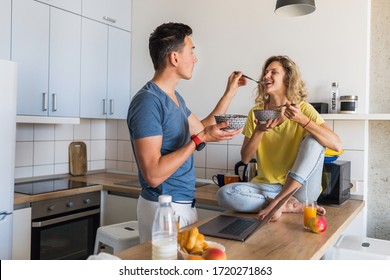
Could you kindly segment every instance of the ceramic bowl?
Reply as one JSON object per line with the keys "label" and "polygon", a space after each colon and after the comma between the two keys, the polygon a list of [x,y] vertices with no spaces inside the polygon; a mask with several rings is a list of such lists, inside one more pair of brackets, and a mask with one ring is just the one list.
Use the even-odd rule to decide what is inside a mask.
{"label": "ceramic bowl", "polygon": [[[217,248],[225,252],[225,247],[221,244],[216,242],[204,240],[207,242],[209,248]],[[180,248],[180,245],[178,245],[179,259],[186,260],[188,259],[188,257],[192,256],[192,255],[185,252]]]}
{"label": "ceramic bowl", "polygon": [[338,156],[325,156],[324,158],[324,162],[326,163],[330,163],[338,159],[340,157]]}
{"label": "ceramic bowl", "polygon": [[244,125],[247,119],[247,116],[245,115],[231,114],[220,114],[214,116],[217,123],[218,124],[222,122],[228,122],[229,124],[228,126],[222,129],[223,130],[234,130],[241,129]]}
{"label": "ceramic bowl", "polygon": [[280,111],[274,110],[253,110],[254,114],[257,120],[261,122],[265,122],[269,120],[273,120],[280,116]]}

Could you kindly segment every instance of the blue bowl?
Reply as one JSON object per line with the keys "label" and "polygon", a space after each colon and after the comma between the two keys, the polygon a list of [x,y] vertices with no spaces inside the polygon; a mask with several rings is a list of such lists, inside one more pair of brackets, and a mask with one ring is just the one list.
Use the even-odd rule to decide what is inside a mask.
{"label": "blue bowl", "polygon": [[339,156],[325,156],[324,161],[326,163],[330,163],[338,159]]}

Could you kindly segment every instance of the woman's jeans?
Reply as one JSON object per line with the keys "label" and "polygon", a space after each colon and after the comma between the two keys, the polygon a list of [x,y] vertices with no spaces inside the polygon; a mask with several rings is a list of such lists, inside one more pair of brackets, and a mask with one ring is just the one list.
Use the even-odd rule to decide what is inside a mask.
{"label": "woman's jeans", "polygon": [[[316,200],[321,192],[321,184],[324,159],[324,147],[316,141],[311,134],[307,134],[303,139],[300,145],[297,157],[290,171],[287,175],[302,184],[302,185],[293,196],[302,202],[306,200]],[[228,184],[219,189],[217,193],[217,200],[219,205],[225,208],[239,212],[258,212],[268,205],[267,197],[274,198],[283,188],[283,184],[269,184],[254,182],[241,182]]]}

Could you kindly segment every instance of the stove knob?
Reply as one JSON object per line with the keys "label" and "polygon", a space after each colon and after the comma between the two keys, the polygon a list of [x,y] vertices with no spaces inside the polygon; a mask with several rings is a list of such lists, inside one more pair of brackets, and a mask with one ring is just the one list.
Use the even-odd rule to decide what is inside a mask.
{"label": "stove knob", "polygon": [[66,202],[66,206],[69,208],[73,207],[74,206],[74,202],[71,201],[67,203]]}
{"label": "stove knob", "polygon": [[49,211],[54,211],[55,209],[55,205],[51,205],[46,209]]}
{"label": "stove knob", "polygon": [[86,204],[90,204],[91,203],[91,199],[90,198],[86,198],[85,200],[84,198],[84,203]]}

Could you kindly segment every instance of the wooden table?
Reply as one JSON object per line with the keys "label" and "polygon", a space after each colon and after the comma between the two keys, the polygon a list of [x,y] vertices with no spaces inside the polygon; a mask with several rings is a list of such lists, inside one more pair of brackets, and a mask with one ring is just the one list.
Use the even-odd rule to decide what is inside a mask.
{"label": "wooden table", "polygon": [[[218,242],[225,246],[228,259],[244,260],[248,259],[255,260],[283,260],[294,259],[299,260],[320,259],[331,246],[333,246],[341,234],[347,227],[358,213],[364,208],[364,201],[358,200],[349,200],[340,206],[325,206],[327,211],[326,218],[328,222],[328,226],[325,232],[318,234],[313,233],[304,230],[302,224],[303,214],[285,213],[278,221],[270,223],[266,225],[254,233],[244,242],[215,238],[206,236],[206,240]],[[151,259],[151,243],[147,242],[130,248],[116,254],[120,259],[133,260],[146,260]],[[197,226],[206,222],[206,219],[195,224]],[[242,216],[254,216],[247,214],[239,214]]]}

